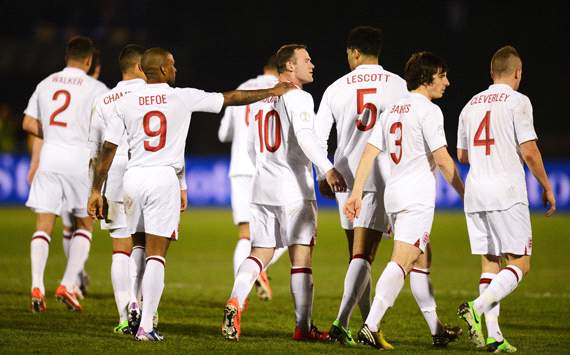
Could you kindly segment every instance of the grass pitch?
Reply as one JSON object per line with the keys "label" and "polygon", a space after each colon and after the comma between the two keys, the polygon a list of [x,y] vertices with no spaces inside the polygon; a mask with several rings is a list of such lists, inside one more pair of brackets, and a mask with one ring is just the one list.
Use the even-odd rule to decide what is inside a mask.
{"label": "grass pitch", "polygon": [[[299,343],[290,340],[294,327],[294,313],[289,288],[289,262],[286,255],[269,270],[274,292],[274,301],[261,303],[252,293],[248,309],[242,317],[242,337],[238,343],[225,341],[220,334],[223,307],[232,287],[232,255],[237,233],[231,222],[231,213],[226,210],[191,210],[184,213],[180,228],[180,241],[172,244],[167,258],[166,285],[160,306],[160,330],[167,340],[162,343],[139,343],[126,336],[116,335],[112,331],[118,320],[110,279],[111,243],[106,233],[96,230],[87,268],[92,280],[89,296],[82,302],[85,311],[79,314],[67,311],[64,306],[56,302],[53,295],[64,270],[65,260],[61,244],[61,230],[58,226],[53,234],[45,277],[48,311],[42,315],[29,312],[30,273],[29,246],[31,235],[34,231],[34,216],[28,209],[5,208],[1,211],[0,230],[0,353],[88,353],[92,354],[177,353],[301,353],[321,354],[375,352],[371,347],[344,348],[336,344]],[[549,219],[533,214],[534,247],[531,272],[516,291],[501,306],[501,328],[506,337],[523,354],[553,354],[570,352],[570,260],[570,215],[560,215]],[[463,301],[474,298],[478,294],[479,258],[470,255],[465,223],[463,214],[437,212],[431,237],[434,256],[431,272],[440,317],[444,322],[460,324],[455,314],[456,308]],[[347,249],[344,234],[340,228],[336,211],[327,210],[319,212],[319,234],[314,256],[313,274],[315,287],[314,323],[326,331],[335,318],[342,294],[344,276],[347,266]],[[483,353],[474,349],[464,336],[444,350],[432,349],[429,331],[406,284],[396,303],[386,316],[382,327],[386,336],[396,348],[393,353]],[[387,261],[392,247],[392,241],[383,241],[373,267],[373,286]],[[359,312],[355,310],[351,325],[356,332],[361,324]]]}

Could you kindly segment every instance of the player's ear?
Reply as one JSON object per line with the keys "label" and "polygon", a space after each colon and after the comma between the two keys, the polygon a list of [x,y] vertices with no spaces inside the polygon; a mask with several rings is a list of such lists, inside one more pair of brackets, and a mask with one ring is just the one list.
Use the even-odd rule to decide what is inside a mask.
{"label": "player's ear", "polygon": [[84,61],[85,66],[88,68],[90,68],[92,63],[93,56],[91,55],[87,57],[86,58]]}

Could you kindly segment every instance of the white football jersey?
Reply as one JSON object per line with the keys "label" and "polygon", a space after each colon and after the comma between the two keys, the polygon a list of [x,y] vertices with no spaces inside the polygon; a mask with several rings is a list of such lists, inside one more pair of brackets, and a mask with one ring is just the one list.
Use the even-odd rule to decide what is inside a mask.
{"label": "white football jersey", "polygon": [[[397,75],[385,70],[379,65],[360,65],[355,69],[337,80],[326,89],[321,101],[316,120],[316,131],[322,144],[326,147],[333,121],[336,123],[337,139],[337,146],[334,157],[335,168],[343,175],[350,189],[353,185],[357,167],[369,137],[381,113],[402,97],[408,94],[405,81]],[[364,187],[364,191],[375,191],[379,189],[384,190],[384,181],[389,172],[388,156],[382,153],[375,162],[373,170]]]}
{"label": "white football jersey", "polygon": [[115,103],[114,114],[110,120],[105,132],[105,141],[119,145],[125,130],[129,148],[130,158],[127,166],[127,170],[133,167],[145,167],[172,166],[178,174],[184,168],[184,156],[186,140],[192,113],[197,111],[217,113],[221,111],[224,101],[223,93],[209,93],[201,90],[190,88],[171,88],[167,83],[145,84],[139,89],[124,96]]}
{"label": "white football jersey", "polygon": [[311,156],[318,168],[325,172],[333,167],[326,157],[326,151],[318,144],[318,140],[314,131],[314,103],[311,95],[303,90],[292,90],[280,97],[270,97],[252,105],[252,119],[249,129],[249,148],[255,151],[255,164],[256,170],[253,180],[252,203],[281,206],[304,200],[315,200],[315,195],[311,161],[307,156]]}
{"label": "white football jersey", "polygon": [[370,137],[369,143],[386,152],[390,158],[390,175],[387,179],[384,200],[387,213],[395,213],[405,210],[435,207],[436,187],[435,169],[436,165],[431,152],[447,145],[445,134],[441,109],[422,94],[410,93],[409,95],[399,100],[380,116],[381,125],[377,125]]}
{"label": "white football jersey", "polygon": [[43,143],[38,170],[51,171],[68,174],[82,174],[88,171],[90,153],[88,139],[91,113],[96,98],[108,90],[104,84],[89,76],[82,69],[67,67],[61,71],[52,74],[38,84],[25,110],[25,114],[40,120],[43,132]]}
{"label": "white football jersey", "polygon": [[533,124],[532,106],[528,97],[514,90],[510,86],[503,84],[496,84],[491,86],[486,90],[474,96],[466,105],[461,112],[458,125],[458,140],[457,147],[468,151],[470,167],[466,180],[464,208],[466,212],[505,210],[518,203],[528,204],[524,167],[524,162],[520,154],[519,145],[525,142],[537,139]]}
{"label": "white football jersey", "polygon": [[[220,123],[218,134],[220,141],[225,142],[232,142],[230,167],[229,172],[229,177],[238,176],[252,176],[255,171],[255,167],[249,156],[247,144],[248,140],[248,128],[252,121],[251,105],[243,106],[231,106],[226,108],[225,113]],[[239,86],[237,90],[252,90],[272,88],[278,83],[278,79],[272,75],[260,75],[255,78],[249,80]]]}

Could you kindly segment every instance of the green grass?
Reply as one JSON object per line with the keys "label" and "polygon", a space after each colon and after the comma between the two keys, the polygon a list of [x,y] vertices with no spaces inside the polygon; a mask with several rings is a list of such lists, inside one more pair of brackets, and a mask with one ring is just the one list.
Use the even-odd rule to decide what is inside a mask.
{"label": "green grass", "polygon": [[[160,306],[160,328],[167,341],[159,344],[138,343],[127,337],[113,334],[112,330],[118,321],[110,280],[111,242],[105,233],[96,231],[87,268],[92,281],[89,297],[82,302],[84,310],[81,314],[71,313],[54,300],[53,294],[65,268],[59,226],[54,233],[45,275],[48,311],[44,314],[32,314],[29,310],[30,267],[29,256],[29,241],[34,229],[34,216],[28,209],[1,209],[0,233],[0,353],[88,353],[123,354],[144,353],[338,353],[374,352],[372,348],[345,349],[335,344],[296,343],[290,340],[294,327],[294,313],[289,288],[289,263],[286,256],[270,269],[274,294],[273,302],[263,303],[250,296],[249,308],[242,318],[242,337],[239,343],[230,343],[221,338],[220,330],[223,308],[232,286],[232,255],[237,233],[232,225],[230,212],[225,210],[192,210],[184,214],[180,229],[180,240],[171,246],[167,259],[166,286]],[[560,215],[549,219],[533,215],[534,242],[532,270],[521,285],[501,306],[501,325],[504,335],[524,354],[551,354],[568,352],[570,348],[570,274],[568,270],[570,246],[570,215]],[[470,255],[464,217],[458,213],[437,213],[431,236],[434,256],[431,274],[436,294],[439,316],[444,322],[460,324],[455,315],[456,307],[465,300],[473,298],[478,294],[479,258]],[[336,315],[342,293],[344,274],[347,267],[346,242],[335,211],[322,211],[319,215],[319,234],[314,256],[314,279],[315,287],[314,322],[326,331]],[[477,353],[464,337],[444,350],[432,349],[429,331],[406,285],[393,309],[388,312],[383,324],[384,332],[396,347],[395,353]],[[373,269],[374,285],[390,254],[392,242],[383,241]],[[358,328],[360,324],[359,312],[355,311],[351,327]]]}

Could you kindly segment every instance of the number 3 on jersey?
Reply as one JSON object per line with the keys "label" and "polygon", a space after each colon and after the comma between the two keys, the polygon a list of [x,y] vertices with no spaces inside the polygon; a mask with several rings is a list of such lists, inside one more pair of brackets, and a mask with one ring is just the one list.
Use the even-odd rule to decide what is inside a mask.
{"label": "number 3 on jersey", "polygon": [[[263,114],[263,110],[259,110],[255,117],[255,121],[258,121],[258,130],[260,146],[260,152],[264,152],[264,146],[267,151],[272,153],[278,150],[281,144],[281,126],[280,117],[278,112],[274,110],[268,111],[264,117]],[[270,143],[270,137],[269,132],[271,120],[273,123],[273,144]]]}
{"label": "number 3 on jersey", "polygon": [[[155,152],[163,148],[166,144],[167,122],[165,115],[159,111],[151,111],[146,113],[143,119],[143,126],[145,134],[149,137],[159,137],[159,141],[157,145],[152,145],[150,140],[144,140],[144,148],[146,151]],[[152,118],[155,118],[154,122],[158,122],[159,124],[158,129],[151,129],[151,122]],[[156,128],[156,123],[152,126]]]}
{"label": "number 3 on jersey", "polygon": [[[491,145],[495,145],[495,140],[492,138],[490,138],[490,121],[491,111],[487,111],[477,130],[474,137],[474,146],[485,146],[485,155],[491,155]],[[484,139],[481,139],[481,136],[484,129],[485,135]]]}
{"label": "number 3 on jersey", "polygon": [[400,122],[394,122],[391,126],[389,132],[392,135],[396,135],[398,138],[395,139],[394,144],[399,149],[399,153],[397,156],[395,152],[390,152],[390,156],[392,160],[395,164],[399,163],[402,157],[402,123]]}
{"label": "number 3 on jersey", "polygon": [[[373,128],[375,124],[377,117],[378,112],[377,108],[375,104],[371,102],[364,102],[364,95],[371,94],[375,94],[377,90],[376,88],[365,88],[361,89],[357,89],[357,114],[359,115],[356,120],[356,126],[358,130],[363,131],[367,131]],[[365,109],[368,109],[369,115],[367,125],[363,121],[363,114]]]}

